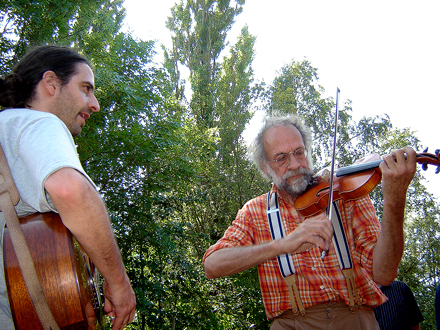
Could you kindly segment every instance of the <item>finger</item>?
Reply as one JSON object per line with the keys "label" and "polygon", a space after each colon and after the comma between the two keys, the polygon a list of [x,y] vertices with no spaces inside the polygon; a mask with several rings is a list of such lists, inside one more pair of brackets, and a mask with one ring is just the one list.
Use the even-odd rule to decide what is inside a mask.
{"label": "finger", "polygon": [[333,234],[333,226],[330,220],[325,215],[321,215],[314,218],[310,218],[306,224],[307,220],[303,223],[307,225],[308,228],[305,228],[307,232],[310,236],[318,236],[322,237],[325,241],[329,241],[331,238]]}
{"label": "finger", "polygon": [[325,212],[323,212],[319,214],[313,217],[312,217],[308,219],[313,219],[317,221],[329,221],[329,217],[327,216]]}
{"label": "finger", "polygon": [[398,162],[399,160],[399,162],[404,158],[403,153],[403,152],[404,151],[395,149],[391,151],[389,155],[391,157],[387,157],[387,161],[388,160],[390,165],[392,165]]}
{"label": "finger", "polygon": [[308,252],[314,248],[315,248],[315,245],[311,243],[304,243],[293,253],[303,253]]}
{"label": "finger", "polygon": [[110,300],[108,298],[108,286],[106,281],[104,280],[102,287],[104,298],[104,307],[103,309],[105,314],[107,315],[112,312],[113,312],[113,317],[115,316],[114,313],[114,307]]}
{"label": "finger", "polygon": [[321,221],[320,224],[320,226],[318,234],[320,236],[322,236],[325,241],[331,240],[333,233],[333,225],[331,221],[330,220],[326,218],[326,219]]}
{"label": "finger", "polygon": [[383,161],[379,166],[382,172],[392,170],[397,168],[397,163],[400,162],[398,153],[394,150],[389,153],[391,154],[385,155],[383,157]]}
{"label": "finger", "polygon": [[112,330],[120,330],[124,328],[124,318],[120,317],[117,316],[113,321],[112,326]]}
{"label": "finger", "polygon": [[115,314],[113,310],[110,310],[112,311],[106,312],[104,311],[106,316],[111,320],[109,321],[113,321],[115,318]]}
{"label": "finger", "polygon": [[410,147],[403,147],[405,148],[394,150],[392,150],[392,152],[390,154],[397,163],[398,163],[406,161],[414,161],[416,158],[416,152]]}
{"label": "finger", "polygon": [[320,249],[327,250],[330,248],[330,241],[322,236],[320,235],[314,235],[310,237],[309,242],[310,243],[311,243],[315,246],[319,247]]}
{"label": "finger", "polygon": [[114,318],[115,314],[114,311],[114,307],[110,300],[105,297],[104,304],[104,313],[109,316],[113,316]]}
{"label": "finger", "polygon": [[135,314],[135,310],[132,310],[131,314],[130,312],[130,315],[128,323],[129,323],[133,322]]}
{"label": "finger", "polygon": [[383,157],[384,162],[380,164],[381,171],[385,171],[389,170],[393,171],[400,170],[402,175],[403,173],[402,171],[406,172],[409,170],[413,170],[416,166],[416,159],[417,157],[415,152],[411,147],[407,147],[398,150],[394,150],[388,155]]}
{"label": "finger", "polygon": [[406,156],[407,163],[411,165],[416,163],[417,158],[417,154],[413,148],[409,147],[404,147],[403,150]]}
{"label": "finger", "polygon": [[125,314],[122,316],[117,316],[113,319],[112,324],[113,324],[112,329],[124,329],[127,324],[132,322],[134,318],[135,311],[134,310],[129,313],[130,314]]}

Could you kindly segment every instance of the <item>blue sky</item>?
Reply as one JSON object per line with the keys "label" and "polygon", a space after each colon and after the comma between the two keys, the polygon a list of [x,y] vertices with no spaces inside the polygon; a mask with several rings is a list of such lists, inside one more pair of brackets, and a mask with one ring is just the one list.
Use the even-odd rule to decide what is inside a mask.
{"label": "blue sky", "polygon": [[[234,43],[242,27],[247,24],[251,33],[257,37],[255,59],[253,65],[256,78],[270,83],[280,68],[293,59],[300,60],[307,58],[318,71],[320,85],[326,89],[325,96],[335,97],[337,86],[341,90],[340,103],[347,99],[352,100],[354,119],[387,113],[395,127],[402,128],[409,127],[431,152],[440,147],[440,141],[437,137],[440,121],[440,103],[436,101],[440,90],[440,19],[440,0],[407,1],[387,0],[354,1],[350,0],[247,0],[243,12],[238,18],[229,36],[230,43]],[[176,0],[124,0],[127,11],[126,24],[138,38],[146,40],[158,40],[158,52],[160,43],[170,46],[170,35],[164,24]],[[424,175],[429,181],[427,188],[440,198],[440,177],[434,174],[435,167],[430,167]]]}

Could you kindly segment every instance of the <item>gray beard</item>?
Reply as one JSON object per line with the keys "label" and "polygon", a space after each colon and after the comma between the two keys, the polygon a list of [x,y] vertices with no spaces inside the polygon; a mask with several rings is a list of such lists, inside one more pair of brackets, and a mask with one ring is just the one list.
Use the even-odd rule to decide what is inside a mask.
{"label": "gray beard", "polygon": [[[313,171],[300,166],[297,170],[286,172],[281,179],[268,165],[268,173],[279,190],[286,192],[294,199],[301,194],[306,191],[309,185],[312,180]],[[295,180],[289,184],[287,180],[291,177],[301,174],[303,176]]]}

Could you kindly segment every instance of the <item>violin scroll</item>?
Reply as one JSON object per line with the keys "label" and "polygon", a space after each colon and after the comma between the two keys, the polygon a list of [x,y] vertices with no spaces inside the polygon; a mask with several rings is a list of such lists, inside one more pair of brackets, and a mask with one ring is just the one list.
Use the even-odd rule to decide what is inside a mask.
{"label": "violin scroll", "polygon": [[427,148],[421,153],[417,154],[417,163],[422,165],[422,168],[425,172],[428,168],[428,165],[433,165],[437,166],[436,170],[435,171],[436,174],[440,173],[440,149],[435,150],[434,154],[428,153],[428,148]]}
{"label": "violin scroll", "polygon": [[[381,180],[382,176],[378,165],[384,160],[376,160],[369,162],[356,164],[338,169],[335,175],[335,185],[332,196],[334,201],[340,199],[347,201],[359,198],[371,192]],[[300,214],[306,217],[311,216],[326,209],[329,198],[329,179],[326,177],[330,174],[324,171],[322,176],[317,176],[306,192],[296,198],[294,206]],[[428,153],[426,148],[424,152],[416,154],[417,163],[422,165],[422,170],[427,170],[429,164],[437,166],[435,173],[440,173],[440,149],[436,150],[434,154]]]}

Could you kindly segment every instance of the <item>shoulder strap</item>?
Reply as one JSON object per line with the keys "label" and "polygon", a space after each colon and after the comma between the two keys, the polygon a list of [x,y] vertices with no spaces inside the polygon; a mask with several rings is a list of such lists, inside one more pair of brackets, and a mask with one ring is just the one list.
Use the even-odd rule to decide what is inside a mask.
{"label": "shoulder strap", "polygon": [[14,183],[3,151],[0,144],[0,211],[3,212],[7,226],[10,232],[10,236],[27,289],[42,326],[46,330],[60,330],[49,307],[36,271],[30,251],[20,226],[18,217],[14,207],[19,201],[19,193]]}

